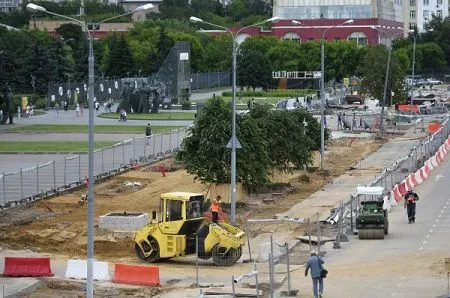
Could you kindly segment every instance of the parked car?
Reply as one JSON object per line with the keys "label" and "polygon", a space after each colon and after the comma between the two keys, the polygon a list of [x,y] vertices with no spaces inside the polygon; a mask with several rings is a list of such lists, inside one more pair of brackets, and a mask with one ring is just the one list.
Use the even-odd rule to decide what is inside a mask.
{"label": "parked car", "polygon": [[414,80],[414,82],[415,86],[419,86],[419,87],[428,85],[430,83],[427,80],[423,79],[418,79]]}
{"label": "parked car", "polygon": [[427,81],[428,85],[439,85],[443,84],[443,82],[434,78],[428,78]]}

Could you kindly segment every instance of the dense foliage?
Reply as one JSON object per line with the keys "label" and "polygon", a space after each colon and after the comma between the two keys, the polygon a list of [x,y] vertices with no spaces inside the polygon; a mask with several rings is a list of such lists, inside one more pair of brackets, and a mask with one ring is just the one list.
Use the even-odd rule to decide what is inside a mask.
{"label": "dense foliage", "polygon": [[[250,113],[237,116],[237,125],[236,134],[242,148],[237,150],[237,181],[242,182],[245,187],[250,190],[267,182],[270,174],[275,170],[289,172],[295,167],[312,164],[312,150],[320,148],[320,126],[317,120],[309,113],[303,109],[289,110],[273,110],[267,105],[256,105]],[[185,165],[188,172],[194,175],[199,181],[211,183],[230,183],[230,168],[231,152],[226,147],[231,137],[231,107],[220,96],[210,100],[201,111],[190,130],[190,136],[184,139],[181,149],[177,155],[177,159]],[[329,141],[330,135],[326,129],[325,139]],[[308,127],[303,126],[306,120]]]}
{"label": "dense foliage", "polygon": [[[250,24],[271,16],[271,7],[264,0],[235,0],[224,4],[220,1],[191,0],[164,0],[161,4],[159,13],[149,13],[151,19],[134,24],[134,28],[123,34],[110,34],[94,42],[96,76],[114,77],[123,76],[150,75],[158,70],[174,43],[179,40],[186,40],[191,42],[191,69],[192,73],[231,69],[231,59],[232,39],[228,33],[217,36],[202,33],[200,29],[212,29],[205,25],[188,23],[188,19],[192,14],[208,21],[225,26]],[[11,82],[14,92],[32,92],[31,75],[36,77],[36,92],[44,94],[49,81],[86,80],[88,47],[85,33],[76,24],[62,25],[57,31],[62,39],[58,39],[46,33],[28,29],[27,25],[32,16],[24,9],[26,1],[20,10],[0,14],[0,22],[21,28],[17,31],[0,30],[0,85],[7,81]],[[274,37],[256,36],[246,40],[238,47],[238,84],[255,88],[271,89],[276,88],[271,77],[272,70],[320,70],[320,45],[318,41],[299,43]],[[373,47],[359,47],[354,42],[340,41],[325,43],[325,68],[327,81],[333,79],[339,80],[356,74],[365,78],[366,86],[378,99],[380,92],[380,84],[371,80],[374,76],[382,82],[386,63],[386,48],[381,46]],[[429,68],[446,68],[450,62],[450,20],[435,18],[428,24],[433,31],[417,35],[416,72]],[[412,48],[413,38],[409,38],[395,41],[393,46],[391,84],[390,88],[400,97],[402,92],[397,92],[403,75],[411,72]],[[98,21],[100,17],[123,13],[121,6],[100,3],[95,0],[84,1],[86,15],[82,18],[88,21]],[[56,3],[43,1],[34,2],[56,12],[68,15],[77,15],[80,0]],[[33,15],[34,18],[49,18],[49,15]],[[371,68],[371,63],[381,66]]]}

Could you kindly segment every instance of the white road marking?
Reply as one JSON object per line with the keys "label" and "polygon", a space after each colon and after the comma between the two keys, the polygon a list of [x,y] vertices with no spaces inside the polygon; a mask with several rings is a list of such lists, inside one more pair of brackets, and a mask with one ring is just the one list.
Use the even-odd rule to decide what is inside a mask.
{"label": "white road marking", "polygon": [[423,244],[426,244],[428,242],[425,240],[424,239]]}
{"label": "white road marking", "polygon": [[423,250],[423,246],[422,245],[419,249],[419,250]]}
{"label": "white road marking", "polygon": [[436,227],[436,224],[433,224],[433,227]]}
{"label": "white road marking", "polygon": [[432,233],[433,231],[433,229],[431,229],[430,228],[429,233]]}
{"label": "white road marking", "polygon": [[430,236],[431,235],[426,235],[426,238],[429,238]]}
{"label": "white road marking", "polygon": [[[438,217],[439,218],[443,215],[439,214]],[[437,219],[436,221],[438,221]]]}

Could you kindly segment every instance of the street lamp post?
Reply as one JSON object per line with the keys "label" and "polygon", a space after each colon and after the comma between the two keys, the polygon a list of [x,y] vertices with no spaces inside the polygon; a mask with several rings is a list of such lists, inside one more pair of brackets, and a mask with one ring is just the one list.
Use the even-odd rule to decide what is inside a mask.
{"label": "street lamp post", "polygon": [[[415,68],[416,49],[416,38],[417,36],[414,29],[412,29],[408,31],[411,33],[412,33],[413,39],[413,53],[412,70],[412,74],[411,93],[411,100],[410,104],[412,105],[414,102],[414,86]],[[428,30],[426,31],[431,32],[435,29],[431,28]]]}
{"label": "street lamp post", "polygon": [[236,60],[237,52],[238,47],[236,39],[240,32],[248,28],[257,26],[265,23],[278,21],[279,17],[273,17],[258,23],[244,27],[234,33],[229,29],[225,27],[215,24],[204,21],[202,19],[192,16],[191,15],[190,20],[193,23],[202,23],[225,30],[231,35],[233,44],[232,49],[232,135],[230,140],[226,148],[231,148],[231,190],[230,194],[231,214],[230,219],[232,224],[235,225],[236,223],[236,149],[242,148],[236,136],[236,72],[237,64]]}
{"label": "street lamp post", "polygon": [[[27,9],[32,12],[41,12],[45,13],[73,21],[79,24],[84,28],[88,35],[89,41],[88,72],[88,89],[89,111],[88,140],[88,198],[87,202],[88,208],[87,215],[88,219],[87,252],[87,297],[93,297],[93,268],[94,246],[94,115],[94,62],[93,39],[93,34],[84,23],[74,18],[49,11],[42,7],[32,3],[28,3]],[[138,7],[133,11],[106,19],[93,26],[95,31],[95,27],[107,21],[117,18],[153,8],[153,4],[147,4]]]}
{"label": "street lamp post", "polygon": [[328,31],[329,30],[345,24],[350,24],[354,22],[353,19],[351,19],[331,27],[323,31],[321,38],[321,91],[320,89],[321,96],[320,94],[321,100],[321,143],[320,154],[321,152],[320,166],[321,170],[324,170],[324,137],[325,125],[324,121],[325,115],[325,71],[324,63],[325,55],[324,46],[325,48],[324,41],[325,35]]}
{"label": "street lamp post", "polygon": [[[350,24],[354,22],[353,18],[329,28],[322,32],[321,39],[321,80],[320,84],[321,90],[320,88],[321,106],[321,136],[320,157],[321,155],[320,162],[320,169],[323,170],[324,168],[324,141],[325,135],[324,137],[325,127],[325,91],[324,87],[325,81],[325,76],[324,61],[325,57],[324,48],[325,47],[324,42],[325,35],[329,30],[346,24]],[[296,20],[292,20],[292,24],[303,25],[304,24]],[[306,24],[305,28],[306,27],[314,28],[314,26],[307,26]]]}
{"label": "street lamp post", "polygon": [[[390,65],[392,50],[392,45],[388,45],[388,54],[386,70],[385,75],[385,79],[383,92],[382,105],[380,117],[380,131],[379,129],[380,134],[383,134],[384,112],[386,103],[387,89],[389,74],[390,69]],[[391,38],[393,38],[397,35],[403,34],[403,28],[399,27],[395,29],[402,30],[402,31],[398,33],[392,35]],[[374,26],[371,26],[371,28],[383,33],[387,33],[386,32]]]}
{"label": "street lamp post", "polygon": [[412,32],[413,40],[413,53],[412,70],[412,75],[411,92],[411,100],[410,104],[413,105],[414,101],[414,86],[415,68],[415,61],[416,43],[416,35],[414,29],[413,29],[409,31]]}

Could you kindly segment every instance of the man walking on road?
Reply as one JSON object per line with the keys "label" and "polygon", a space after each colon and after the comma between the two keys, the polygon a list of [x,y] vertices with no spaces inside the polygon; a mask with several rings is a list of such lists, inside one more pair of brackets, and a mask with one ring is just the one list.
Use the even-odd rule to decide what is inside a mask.
{"label": "man walking on road", "polygon": [[404,206],[407,210],[407,214],[409,222],[409,224],[414,223],[415,221],[416,203],[419,199],[417,193],[413,192],[412,189],[405,194],[404,199],[405,199]]}
{"label": "man walking on road", "polygon": [[[305,272],[305,276],[309,275],[308,274],[309,269],[311,269],[311,275],[313,287],[313,292],[314,298],[317,298],[322,297],[323,291],[323,278],[321,277],[322,265],[324,262],[323,258],[317,255],[316,251],[312,250],[311,253],[311,257],[307,260],[306,265]],[[319,285],[319,290],[318,287],[318,283]]]}

